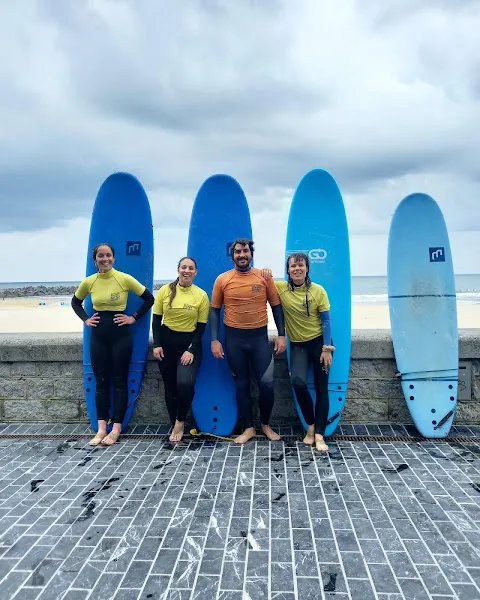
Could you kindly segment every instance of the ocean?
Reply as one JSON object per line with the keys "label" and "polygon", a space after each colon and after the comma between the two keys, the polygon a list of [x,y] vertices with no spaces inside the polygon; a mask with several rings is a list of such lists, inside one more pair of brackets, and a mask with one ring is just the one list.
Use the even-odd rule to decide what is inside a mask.
{"label": "ocean", "polygon": [[[374,303],[383,304],[387,304],[387,280],[386,276],[354,276],[352,279],[352,302],[355,304],[370,304]],[[455,276],[456,284],[457,302],[461,303],[476,304],[480,304],[480,274],[463,274]],[[61,282],[0,282],[0,289],[13,288],[36,287],[42,286],[51,287],[77,286],[80,281],[63,281]],[[154,282],[161,285],[168,282],[167,281],[159,280]]]}

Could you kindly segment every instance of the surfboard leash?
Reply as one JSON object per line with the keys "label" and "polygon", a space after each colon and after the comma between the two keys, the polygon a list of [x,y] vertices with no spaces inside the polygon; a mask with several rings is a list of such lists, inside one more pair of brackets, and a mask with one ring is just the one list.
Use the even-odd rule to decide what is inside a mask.
{"label": "surfboard leash", "polygon": [[225,441],[234,441],[235,438],[231,437],[221,436],[211,433],[205,432],[199,432],[194,428],[190,430],[190,435],[192,435],[192,437],[199,437],[206,436],[211,437]]}

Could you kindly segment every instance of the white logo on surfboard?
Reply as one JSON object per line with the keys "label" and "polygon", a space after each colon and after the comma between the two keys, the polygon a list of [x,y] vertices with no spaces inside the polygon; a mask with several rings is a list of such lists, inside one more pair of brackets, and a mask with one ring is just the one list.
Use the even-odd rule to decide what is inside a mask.
{"label": "white logo on surfboard", "polygon": [[317,248],[315,249],[307,250],[303,250],[287,251],[286,254],[287,259],[291,254],[298,253],[303,253],[308,255],[310,262],[317,263],[324,263],[326,260],[328,254],[326,250],[322,248]]}

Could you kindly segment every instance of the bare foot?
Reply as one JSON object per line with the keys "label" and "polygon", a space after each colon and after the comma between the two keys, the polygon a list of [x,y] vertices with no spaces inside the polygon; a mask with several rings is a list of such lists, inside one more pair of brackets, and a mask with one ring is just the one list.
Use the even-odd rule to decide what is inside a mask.
{"label": "bare foot", "polygon": [[277,441],[281,439],[279,434],[278,434],[268,425],[263,425],[262,423],[262,430],[263,432],[269,440],[273,441]]}
{"label": "bare foot", "polygon": [[251,427],[252,428],[247,428],[241,435],[237,436],[234,440],[235,443],[239,444],[243,444],[245,443],[256,436],[256,433],[255,428]]}
{"label": "bare foot", "polygon": [[312,426],[308,426],[307,432],[305,438],[304,436],[303,442],[308,445],[313,445],[313,444],[315,440],[315,436],[314,425],[310,425]]}
{"label": "bare foot", "polygon": [[315,443],[317,451],[324,452],[328,452],[328,447],[325,442],[323,436],[319,434],[315,434]]}
{"label": "bare foot", "polygon": [[107,436],[107,432],[105,431],[98,431],[94,438],[92,438],[87,445],[96,446],[100,445],[103,439]]}
{"label": "bare foot", "polygon": [[114,444],[119,440],[121,432],[121,424],[114,423],[112,430],[109,435],[108,435],[103,439],[101,443],[104,445],[108,445],[109,446]]}
{"label": "bare foot", "polygon": [[177,420],[175,424],[174,428],[169,438],[170,442],[180,442],[183,436],[184,432],[184,423]]}

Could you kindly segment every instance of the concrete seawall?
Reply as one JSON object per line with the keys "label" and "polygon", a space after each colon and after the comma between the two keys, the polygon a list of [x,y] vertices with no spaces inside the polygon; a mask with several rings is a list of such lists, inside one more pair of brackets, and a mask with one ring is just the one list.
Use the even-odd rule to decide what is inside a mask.
{"label": "concrete seawall", "polygon": [[[82,360],[82,334],[0,334],[0,422],[41,422],[88,423],[83,395]],[[352,358],[347,400],[342,422],[369,423],[412,423],[397,376],[390,330],[354,330],[352,342]],[[460,333],[460,370],[459,401],[454,424],[480,424],[480,330],[462,329]],[[133,417],[134,423],[167,423],[168,419],[164,401],[161,377],[150,348],[145,378]],[[276,399],[272,420],[285,422],[298,419],[290,389],[286,357],[275,358],[275,377]]]}

